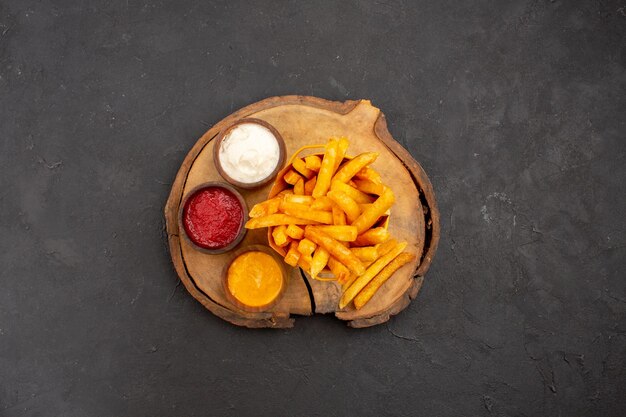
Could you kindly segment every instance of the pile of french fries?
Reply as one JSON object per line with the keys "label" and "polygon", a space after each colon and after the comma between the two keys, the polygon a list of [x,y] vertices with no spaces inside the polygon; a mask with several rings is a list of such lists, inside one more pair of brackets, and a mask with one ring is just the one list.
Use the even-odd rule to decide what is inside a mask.
{"label": "pile of french fries", "polygon": [[374,152],[365,152],[353,158],[345,156],[350,142],[345,138],[331,139],[326,143],[323,155],[312,155],[301,158],[295,155],[288,170],[278,181],[283,181],[284,189],[273,198],[255,205],[250,212],[246,228],[251,229],[269,227],[274,244],[285,251],[284,261],[291,266],[304,268],[312,278],[323,280],[326,275],[342,284],[343,292],[339,307],[343,308],[352,302],[357,310],[365,305],[396,270],[415,259],[414,255],[404,251],[408,243],[397,241],[391,237],[386,227],[389,211],[396,198],[390,188],[384,185],[379,174],[370,166],[379,156]]}

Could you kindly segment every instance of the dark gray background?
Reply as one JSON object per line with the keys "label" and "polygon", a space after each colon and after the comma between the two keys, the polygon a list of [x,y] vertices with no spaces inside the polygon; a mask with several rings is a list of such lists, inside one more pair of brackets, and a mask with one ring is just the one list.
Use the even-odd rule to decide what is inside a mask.
{"label": "dark gray background", "polygon": [[[625,67],[626,3],[614,1],[345,2],[133,1],[0,1],[0,416],[202,416],[206,415],[331,416],[358,415],[625,416],[626,296],[625,292],[626,220]],[[354,331],[332,317],[300,318],[293,330],[252,330],[237,328],[211,315],[176,282],[162,228],[162,212],[173,178],[187,151],[207,128],[235,110],[267,96],[301,93],[336,100],[368,98],[386,113],[392,134],[421,162],[433,182],[443,219],[440,248],[420,294],[408,309],[385,325]]]}

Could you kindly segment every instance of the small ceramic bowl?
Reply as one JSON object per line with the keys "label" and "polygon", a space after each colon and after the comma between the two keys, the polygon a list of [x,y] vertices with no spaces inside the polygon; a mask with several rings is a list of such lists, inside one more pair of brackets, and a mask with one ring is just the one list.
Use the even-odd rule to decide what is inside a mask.
{"label": "small ceramic bowl", "polygon": [[[267,246],[263,245],[249,245],[234,252],[232,256],[225,264],[222,274],[222,281],[224,293],[229,301],[242,310],[250,312],[260,312],[267,311],[278,303],[284,294],[288,284],[288,279],[282,258],[279,258],[273,250]],[[260,306],[249,306],[243,303],[232,294],[228,286],[228,271],[232,262],[238,257],[243,254],[252,251],[259,251],[269,255],[275,260],[281,271],[283,283],[278,295],[268,304]]]}
{"label": "small ceramic bowl", "polygon": [[[228,126],[218,134],[213,151],[213,157],[216,168],[222,177],[231,184],[237,187],[245,189],[253,189],[266,184],[272,180],[280,170],[284,162],[286,152],[284,140],[278,131],[270,124],[262,120],[254,118],[245,118],[237,121]],[[275,169],[266,177],[255,182],[251,183],[241,182],[234,179],[225,172],[221,164],[219,155],[221,145],[224,139],[230,132],[234,128],[242,124],[257,124],[270,131],[277,141],[279,149],[279,158]]]}
{"label": "small ceramic bowl", "polygon": [[[213,255],[228,252],[237,246],[245,236],[247,230],[244,226],[248,219],[248,209],[245,201],[239,192],[229,184],[221,182],[206,182],[194,188],[184,196],[179,208],[178,219],[178,223],[180,235],[197,250],[204,253]],[[243,213],[238,232],[234,240],[233,240],[225,246],[217,248],[208,248],[197,243],[187,234],[183,218],[185,209],[190,199],[198,192],[208,188],[221,188],[230,192],[236,197],[241,207]]]}

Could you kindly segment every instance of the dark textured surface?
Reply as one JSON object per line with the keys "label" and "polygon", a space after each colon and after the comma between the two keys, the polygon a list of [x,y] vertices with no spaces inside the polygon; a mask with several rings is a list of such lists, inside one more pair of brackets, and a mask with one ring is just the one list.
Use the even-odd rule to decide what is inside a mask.
{"label": "dark textured surface", "polygon": [[[453,416],[626,415],[626,214],[625,73],[626,3],[607,1],[434,2],[268,2],[263,6],[230,1],[0,1],[0,416],[403,415]],[[236,328],[208,313],[177,284],[162,231],[162,211],[171,182],[186,152],[208,127],[238,108],[270,95],[307,94],[335,100],[369,98],[386,113],[392,134],[421,162],[433,181],[441,210],[443,231],[439,252],[416,301],[387,325],[356,331],[329,317],[300,318],[292,331],[261,331]]]}

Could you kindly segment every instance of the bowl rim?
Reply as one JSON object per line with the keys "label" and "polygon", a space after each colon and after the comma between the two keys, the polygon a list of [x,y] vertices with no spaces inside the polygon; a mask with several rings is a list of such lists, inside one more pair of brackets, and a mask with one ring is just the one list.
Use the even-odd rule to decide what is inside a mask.
{"label": "bowl rim", "polygon": [[[224,294],[229,301],[241,310],[249,312],[263,312],[275,306],[282,298],[286,292],[289,277],[282,259],[269,246],[260,244],[255,244],[240,248],[232,253],[228,260],[224,264],[222,271],[222,283]],[[276,262],[282,274],[282,285],[278,294],[270,303],[259,306],[248,306],[235,297],[230,291],[228,287],[228,271],[233,261],[243,254],[248,252],[252,252],[257,251],[270,255]]]}
{"label": "bowl rim", "polygon": [[[242,195],[231,185],[227,183],[218,181],[210,181],[198,185],[185,194],[181,201],[179,208],[178,218],[179,234],[197,250],[203,253],[212,255],[221,254],[229,251],[236,247],[243,239],[247,231],[245,224],[248,220],[248,210],[246,202]],[[224,247],[213,249],[206,248],[196,243],[192,238],[188,236],[183,220],[184,211],[189,199],[201,190],[208,188],[222,188],[228,190],[236,197],[240,204],[243,213],[242,218],[237,235],[234,240]]]}
{"label": "bowl rim", "polygon": [[[263,120],[255,118],[242,118],[232,123],[219,132],[215,140],[213,151],[213,157],[214,163],[219,174],[229,183],[237,187],[245,189],[254,189],[266,184],[272,180],[282,168],[285,161],[286,147],[284,140],[280,134],[273,125]],[[277,140],[279,151],[279,158],[275,169],[266,177],[256,182],[248,183],[238,181],[229,176],[222,167],[219,157],[219,152],[222,143],[227,134],[234,128],[239,125],[248,123],[257,124],[269,130]]]}

